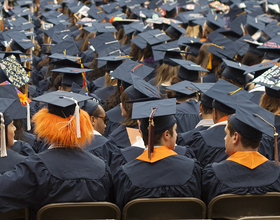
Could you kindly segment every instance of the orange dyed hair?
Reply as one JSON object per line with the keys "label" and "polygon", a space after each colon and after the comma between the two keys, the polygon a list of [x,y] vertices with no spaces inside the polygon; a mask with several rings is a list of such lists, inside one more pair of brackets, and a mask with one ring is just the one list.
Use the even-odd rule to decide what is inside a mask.
{"label": "orange dyed hair", "polygon": [[69,123],[72,117],[64,118],[58,116],[50,113],[47,108],[43,108],[37,113],[33,116],[32,121],[35,125],[34,133],[38,135],[38,138],[42,138],[49,143],[53,144],[57,147],[63,146],[65,148],[69,148],[82,147],[93,138],[93,128],[88,114],[84,110],[80,110],[80,120],[81,138],[77,138],[76,131],[76,117]]}

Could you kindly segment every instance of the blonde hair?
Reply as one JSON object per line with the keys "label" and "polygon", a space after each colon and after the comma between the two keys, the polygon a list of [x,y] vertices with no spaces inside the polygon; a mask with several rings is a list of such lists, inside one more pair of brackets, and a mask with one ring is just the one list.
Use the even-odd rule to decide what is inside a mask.
{"label": "blonde hair", "polygon": [[201,38],[202,36],[202,34],[199,29],[200,25],[197,25],[193,26],[188,26],[186,30],[186,32],[187,36],[194,37],[196,37]]}
{"label": "blonde hair", "polygon": [[272,97],[268,95],[265,92],[261,98],[260,103],[259,105],[265,109],[275,114],[276,115],[280,115],[280,98],[278,98]]}
{"label": "blonde hair", "polygon": [[177,73],[180,66],[171,66],[167,64],[163,63],[157,67],[156,72],[155,82],[154,85],[159,85],[161,84],[170,82],[171,84],[172,79],[177,76]]}

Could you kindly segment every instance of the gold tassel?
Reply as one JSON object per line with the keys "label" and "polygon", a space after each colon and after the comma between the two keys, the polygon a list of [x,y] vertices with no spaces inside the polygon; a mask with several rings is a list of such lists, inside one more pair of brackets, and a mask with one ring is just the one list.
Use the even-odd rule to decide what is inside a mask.
{"label": "gold tassel", "polygon": [[212,70],[212,55],[213,54],[209,53],[209,58],[208,62],[207,69]]}

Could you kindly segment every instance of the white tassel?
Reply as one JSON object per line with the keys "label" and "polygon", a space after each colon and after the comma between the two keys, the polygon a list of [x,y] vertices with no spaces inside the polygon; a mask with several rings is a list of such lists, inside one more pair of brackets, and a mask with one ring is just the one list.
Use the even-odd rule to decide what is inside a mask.
{"label": "white tassel", "polygon": [[75,101],[76,105],[75,109],[76,123],[76,130],[77,138],[81,138],[80,122],[79,107],[79,106],[76,100]]}
{"label": "white tassel", "polygon": [[27,131],[30,131],[31,129],[30,113],[30,106],[28,102],[29,101],[26,101],[27,107]]}
{"label": "white tassel", "polygon": [[1,157],[5,157],[7,156],[6,145],[6,140],[5,129],[4,118],[3,113],[0,112],[1,120]]}

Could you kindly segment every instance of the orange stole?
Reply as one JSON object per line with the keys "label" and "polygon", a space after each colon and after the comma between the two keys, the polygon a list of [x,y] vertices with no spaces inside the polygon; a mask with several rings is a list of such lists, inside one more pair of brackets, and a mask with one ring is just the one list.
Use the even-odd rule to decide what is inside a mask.
{"label": "orange stole", "polygon": [[228,116],[227,114],[226,116],[225,116],[221,118],[220,119],[218,122],[219,123],[227,120]]}
{"label": "orange stole", "polygon": [[151,153],[151,159],[148,158],[148,149],[147,149],[138,157],[135,159],[151,163],[153,163],[163,159],[169,157],[169,156],[178,155],[177,153],[165,146],[161,146],[159,147],[155,147],[153,153]]}
{"label": "orange stole", "polygon": [[250,168],[248,169],[253,169],[257,167],[267,161],[269,160],[258,152],[249,152],[237,151],[231,156],[227,159],[225,160],[233,161],[244,166]]}

